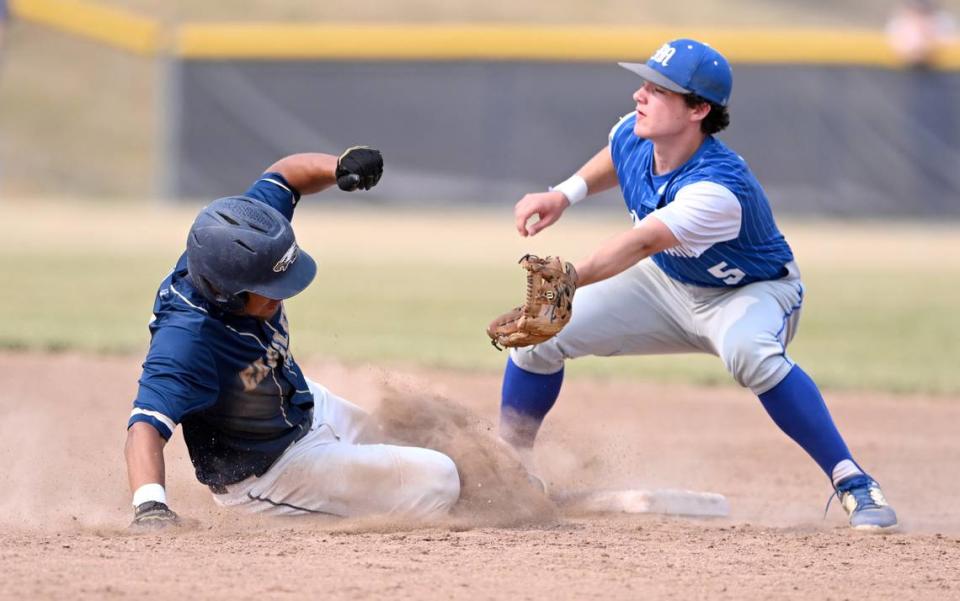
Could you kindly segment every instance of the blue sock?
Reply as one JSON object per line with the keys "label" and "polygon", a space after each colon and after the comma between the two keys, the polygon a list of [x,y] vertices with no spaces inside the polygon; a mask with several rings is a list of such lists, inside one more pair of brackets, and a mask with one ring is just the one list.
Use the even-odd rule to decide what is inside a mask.
{"label": "blue sock", "polygon": [[564,370],[545,375],[533,373],[520,368],[508,357],[502,385],[501,415],[501,436],[516,447],[532,447],[536,436],[543,419],[556,402],[562,385]]}
{"label": "blue sock", "polygon": [[842,460],[852,460],[851,454],[838,431],[815,383],[798,365],[794,365],[790,372],[777,386],[759,396],[764,408],[781,430],[802,447],[818,464],[828,477],[832,477],[832,470]]}

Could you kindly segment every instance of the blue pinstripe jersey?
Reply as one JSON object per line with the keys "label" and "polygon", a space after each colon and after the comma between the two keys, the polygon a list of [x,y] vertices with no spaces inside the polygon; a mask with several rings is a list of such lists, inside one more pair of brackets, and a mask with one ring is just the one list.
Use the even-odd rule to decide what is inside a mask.
{"label": "blue pinstripe jersey", "polygon": [[769,203],[762,188],[743,159],[712,136],[708,136],[696,153],[681,167],[672,172],[658,176],[653,174],[653,143],[635,135],[633,130],[636,117],[634,112],[616,125],[610,140],[611,153],[628,211],[636,223],[658,208],[672,202],[680,189],[689,184],[706,181],[722,185],[733,193],[741,205],[741,228],[737,238],[715,244],[697,257],[686,256],[675,248],[653,255],[654,262],[669,276],[683,283],[709,287],[728,287],[741,286],[754,282],[780,278],[786,275],[785,265],[794,259],[792,251],[775,223]]}
{"label": "blue pinstripe jersey", "polygon": [[[171,273],[161,282],[154,304],[154,320],[150,323],[151,340],[128,425],[143,421],[152,425],[167,440],[177,425],[182,424],[184,437],[198,480],[209,485],[228,485],[254,475],[263,475],[290,444],[308,433],[312,420],[313,399],[303,375],[289,350],[288,325],[283,307],[267,321],[224,313],[206,301],[189,279],[185,252]],[[266,174],[243,195],[267,203],[291,219],[299,194],[278,174]]]}

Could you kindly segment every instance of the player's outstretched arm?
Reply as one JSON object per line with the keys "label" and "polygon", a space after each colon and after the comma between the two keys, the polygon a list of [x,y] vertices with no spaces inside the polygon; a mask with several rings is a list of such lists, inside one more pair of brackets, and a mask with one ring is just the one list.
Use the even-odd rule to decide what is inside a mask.
{"label": "player's outstretched arm", "polygon": [[672,247],[677,246],[679,242],[670,229],[661,220],[648,215],[635,228],[611,238],[597,249],[590,257],[575,264],[575,269],[578,276],[578,287],[598,282],[618,274],[645,258]]}
{"label": "player's outstretched arm", "polygon": [[180,518],[166,504],[166,498],[164,489],[165,477],[165,468],[163,451],[166,441],[153,426],[144,422],[136,422],[129,428],[125,449],[128,477],[133,498],[135,516],[130,528],[137,530],[153,530],[176,524]]}
{"label": "player's outstretched arm", "polygon": [[[593,157],[574,175],[546,192],[529,194],[525,195],[515,206],[515,222],[518,233],[525,237],[534,235],[557,221],[566,209],[589,195],[601,192],[616,186],[618,181],[608,145],[602,149]],[[530,218],[538,216],[538,220],[528,225]]]}
{"label": "player's outstretched arm", "polygon": [[383,171],[383,160],[380,151],[364,146],[356,146],[348,149],[339,156],[321,153],[303,153],[290,155],[281,159],[269,167],[265,172],[277,172],[284,176],[288,183],[304,195],[320,192],[336,183],[340,189],[347,191],[368,190],[378,183]]}

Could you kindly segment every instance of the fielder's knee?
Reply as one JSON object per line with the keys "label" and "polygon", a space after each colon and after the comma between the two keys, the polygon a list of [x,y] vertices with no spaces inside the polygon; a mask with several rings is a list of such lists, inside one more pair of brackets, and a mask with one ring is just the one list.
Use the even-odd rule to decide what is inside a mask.
{"label": "fielder's knee", "polygon": [[774,336],[767,337],[734,338],[724,345],[722,356],[726,368],[740,385],[750,389],[756,394],[760,394],[772,388],[787,375],[793,364],[786,356],[783,348]]}
{"label": "fielder's knee", "polygon": [[514,364],[524,370],[535,374],[546,375],[558,373],[564,366],[565,358],[555,342],[556,338],[537,345],[510,349],[510,356]]}

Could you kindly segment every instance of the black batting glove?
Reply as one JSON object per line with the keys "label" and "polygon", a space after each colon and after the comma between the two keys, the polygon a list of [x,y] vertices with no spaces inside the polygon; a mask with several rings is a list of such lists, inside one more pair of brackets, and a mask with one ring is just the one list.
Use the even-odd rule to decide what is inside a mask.
{"label": "black batting glove", "polygon": [[343,191],[368,190],[377,184],[383,174],[383,159],[380,151],[366,146],[354,146],[343,152],[339,157],[335,174],[338,187]]}
{"label": "black batting glove", "polygon": [[135,508],[135,516],[130,526],[131,530],[143,532],[157,530],[170,526],[174,526],[180,524],[180,517],[174,512],[164,503],[153,501],[148,501],[141,504]]}

